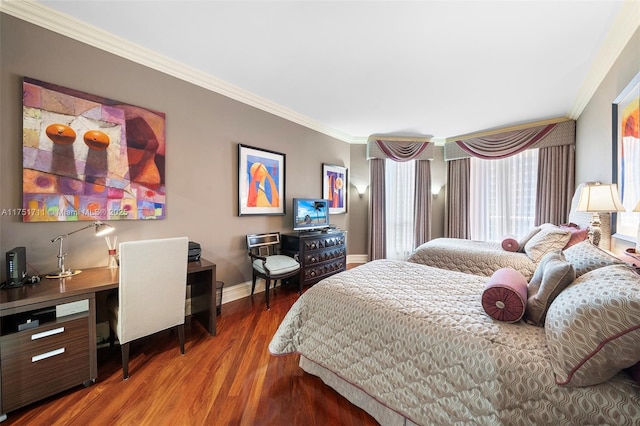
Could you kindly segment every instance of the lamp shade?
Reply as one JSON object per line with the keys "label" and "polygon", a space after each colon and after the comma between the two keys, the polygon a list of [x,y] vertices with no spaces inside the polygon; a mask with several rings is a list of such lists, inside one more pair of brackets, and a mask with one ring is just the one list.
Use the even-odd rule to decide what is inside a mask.
{"label": "lamp shade", "polygon": [[616,184],[596,184],[594,185],[588,185],[583,187],[581,192],[579,201],[577,207],[577,211],[590,212],[602,212],[600,213],[625,211],[619,196],[617,186]]}
{"label": "lamp shade", "polygon": [[638,203],[632,211],[633,212],[640,212],[640,202],[638,202]]}

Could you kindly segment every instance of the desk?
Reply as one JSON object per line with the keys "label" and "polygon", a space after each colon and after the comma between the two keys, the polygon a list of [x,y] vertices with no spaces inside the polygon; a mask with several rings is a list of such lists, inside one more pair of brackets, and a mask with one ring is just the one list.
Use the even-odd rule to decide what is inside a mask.
{"label": "desk", "polygon": [[[118,288],[119,270],[101,267],[85,269],[81,274],[65,278],[45,279],[36,284],[27,284],[20,287],[0,290],[0,407],[0,422],[4,419],[5,413],[80,384],[88,385],[94,383],[97,377],[96,304],[96,293]],[[216,265],[206,259],[188,263],[186,287],[190,290],[192,314],[212,335],[216,334],[216,302],[215,277]],[[12,327],[12,323],[19,322],[26,316],[41,317],[40,325],[32,329],[20,331]],[[56,309],[80,304],[87,307],[70,315],[56,316]]]}

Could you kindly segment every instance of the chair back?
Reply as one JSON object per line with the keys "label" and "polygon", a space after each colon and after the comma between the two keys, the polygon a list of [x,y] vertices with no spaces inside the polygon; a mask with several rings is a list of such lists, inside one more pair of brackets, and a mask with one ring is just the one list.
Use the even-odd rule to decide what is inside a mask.
{"label": "chair back", "polygon": [[250,253],[256,255],[265,257],[277,254],[279,249],[280,241],[280,232],[269,232],[271,233],[252,234],[246,235],[247,247]]}
{"label": "chair back", "polygon": [[118,338],[121,344],[185,323],[185,300],[187,276],[188,237],[171,238],[125,242],[119,245],[120,256],[119,277],[119,315],[117,329]]}

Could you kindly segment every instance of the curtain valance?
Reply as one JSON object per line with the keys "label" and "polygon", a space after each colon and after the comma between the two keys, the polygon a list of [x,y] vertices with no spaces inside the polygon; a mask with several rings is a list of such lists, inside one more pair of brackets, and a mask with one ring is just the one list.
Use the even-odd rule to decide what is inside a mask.
{"label": "curtain valance", "polygon": [[558,122],[533,124],[525,127],[497,130],[493,132],[487,132],[460,138],[454,138],[445,144],[445,161],[464,158],[475,157],[486,159],[494,159],[503,158],[517,154],[528,149],[575,144],[575,120],[562,120]]}
{"label": "curtain valance", "polygon": [[422,138],[413,138],[372,136],[368,138],[367,147],[367,159],[390,159],[400,162],[408,161],[413,159],[420,160],[432,160],[434,157],[434,143]]}

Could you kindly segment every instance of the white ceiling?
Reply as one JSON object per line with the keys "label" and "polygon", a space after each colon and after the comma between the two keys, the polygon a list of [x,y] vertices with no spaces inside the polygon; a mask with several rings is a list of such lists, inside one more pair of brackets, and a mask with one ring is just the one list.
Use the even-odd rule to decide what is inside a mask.
{"label": "white ceiling", "polygon": [[430,136],[437,140],[477,131],[566,116],[576,118],[626,42],[640,24],[640,0],[558,1],[300,1],[159,1],[48,0],[17,5],[5,1],[2,10],[97,46],[105,42],[111,51],[155,67],[349,142],[361,141],[371,134]]}

